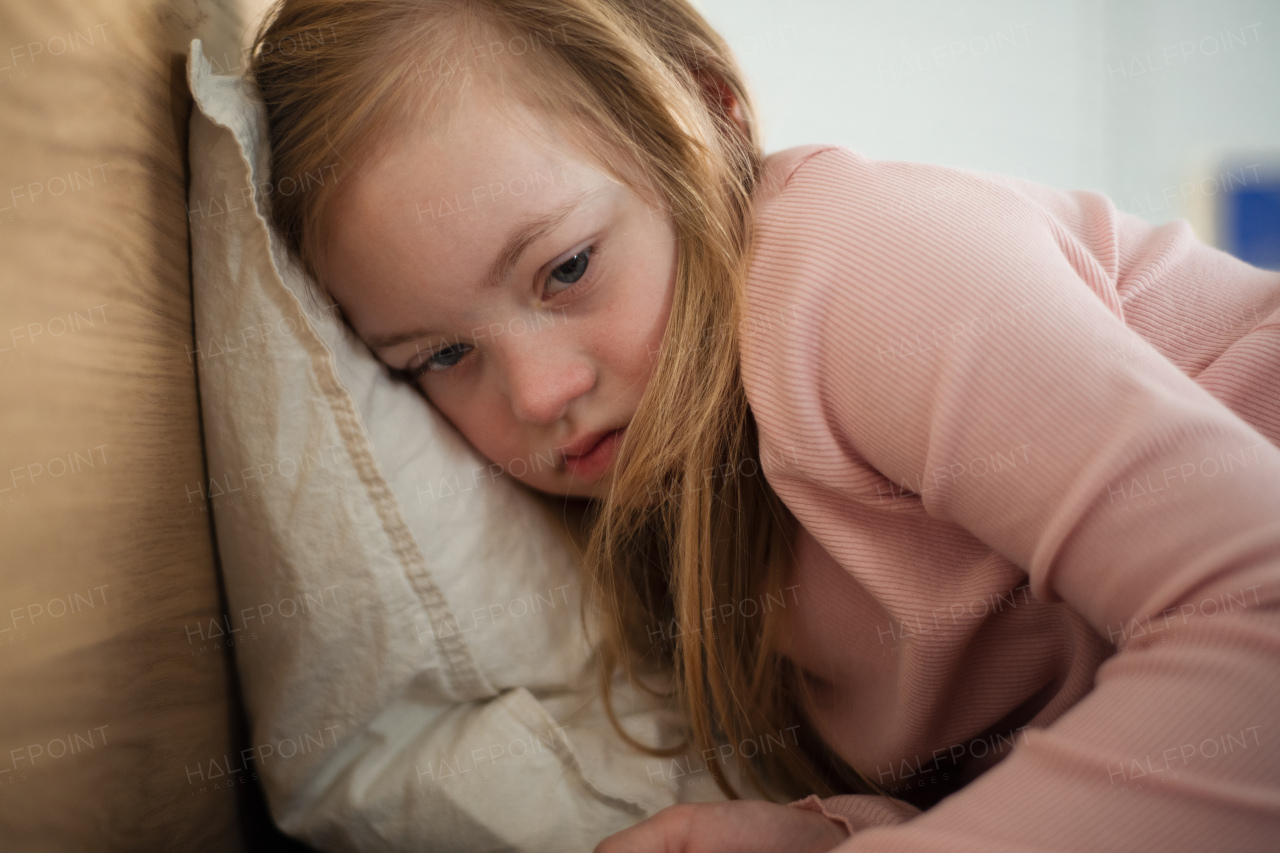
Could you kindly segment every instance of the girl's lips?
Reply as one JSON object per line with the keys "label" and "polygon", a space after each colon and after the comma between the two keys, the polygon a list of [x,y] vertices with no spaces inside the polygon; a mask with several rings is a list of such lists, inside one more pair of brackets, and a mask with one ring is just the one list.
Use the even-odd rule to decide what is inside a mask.
{"label": "girl's lips", "polygon": [[612,462],[618,442],[626,427],[605,434],[595,446],[585,454],[565,457],[565,466],[568,473],[576,478],[585,482],[591,482],[602,476]]}

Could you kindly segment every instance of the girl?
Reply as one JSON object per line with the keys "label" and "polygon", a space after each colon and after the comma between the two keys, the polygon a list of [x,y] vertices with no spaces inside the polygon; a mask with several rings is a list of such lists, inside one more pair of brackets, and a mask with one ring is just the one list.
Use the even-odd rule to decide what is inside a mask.
{"label": "girl", "polygon": [[590,502],[589,584],[613,631],[602,639],[607,671],[673,669],[694,742],[731,798],[723,761],[772,799],[674,807],[602,843],[600,851],[1264,849],[1280,827],[1280,613],[1280,278],[1196,242],[1184,221],[1155,228],[1117,211],[1105,197],[922,164],[873,161],[838,146],[808,146],[764,156],[744,83],[723,42],[684,0],[283,0],[258,35],[252,71],[268,108],[274,174],[306,174],[338,163],[341,180],[273,201],[273,217],[301,264],[341,307],[349,326],[393,372],[416,385],[479,451],[537,491]]}

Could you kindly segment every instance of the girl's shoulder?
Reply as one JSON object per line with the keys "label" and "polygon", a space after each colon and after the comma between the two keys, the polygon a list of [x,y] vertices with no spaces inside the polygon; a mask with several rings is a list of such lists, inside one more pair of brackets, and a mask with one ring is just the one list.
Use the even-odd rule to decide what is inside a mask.
{"label": "girl's shoulder", "polygon": [[757,209],[766,206],[791,185],[805,182],[793,180],[801,170],[815,174],[812,183],[828,192],[857,187],[865,192],[857,193],[865,198],[871,191],[882,198],[909,199],[915,195],[933,201],[947,195],[976,203],[984,195],[1007,196],[1014,193],[1028,200],[1042,204],[1047,201],[1056,203],[1065,192],[1010,175],[931,163],[870,157],[854,149],[838,144],[819,143],[795,146],[768,154],[753,199]]}
{"label": "girl's shoulder", "polygon": [[[1088,190],[1063,190],[1011,175],[925,162],[875,158],[838,144],[806,144],[768,154],[752,201],[757,237],[781,250],[801,236],[813,237],[833,246],[852,242],[875,248],[897,264],[966,252],[988,253],[1002,250],[1010,233],[1023,228],[1028,245],[1078,258],[1083,252],[1096,260],[1113,258],[1121,216],[1107,196]],[[1104,273],[1113,282],[1117,272],[1113,262]],[[929,235],[924,246],[917,245],[920,235]],[[1030,225],[1037,233],[1024,231]]]}
{"label": "girl's shoulder", "polygon": [[781,150],[767,155],[757,189],[754,195],[757,203],[761,203],[777,194],[787,183],[798,168],[812,157],[823,152],[843,148],[833,144],[805,144]]}

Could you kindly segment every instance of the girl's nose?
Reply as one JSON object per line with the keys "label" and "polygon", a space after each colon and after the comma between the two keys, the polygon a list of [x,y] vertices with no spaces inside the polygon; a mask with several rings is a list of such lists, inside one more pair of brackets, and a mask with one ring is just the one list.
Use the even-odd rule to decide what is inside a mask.
{"label": "girl's nose", "polygon": [[572,402],[593,388],[597,379],[593,365],[566,340],[556,341],[546,334],[532,336],[526,341],[509,340],[501,355],[514,417],[521,422],[550,424],[564,416]]}

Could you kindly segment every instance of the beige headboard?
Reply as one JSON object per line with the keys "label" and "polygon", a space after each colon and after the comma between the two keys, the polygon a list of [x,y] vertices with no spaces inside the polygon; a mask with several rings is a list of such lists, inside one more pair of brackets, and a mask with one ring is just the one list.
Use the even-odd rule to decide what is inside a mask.
{"label": "beige headboard", "polygon": [[222,612],[210,527],[199,485],[204,475],[194,364],[186,205],[186,138],[190,105],[182,59],[191,37],[202,38],[210,54],[236,64],[243,34],[263,4],[250,0],[21,0],[0,5],[0,847],[7,850],[240,850],[240,785],[234,775],[202,786],[191,770],[202,765],[208,777],[238,746],[229,652],[211,633]]}

